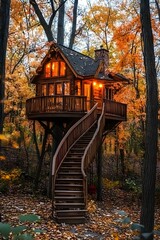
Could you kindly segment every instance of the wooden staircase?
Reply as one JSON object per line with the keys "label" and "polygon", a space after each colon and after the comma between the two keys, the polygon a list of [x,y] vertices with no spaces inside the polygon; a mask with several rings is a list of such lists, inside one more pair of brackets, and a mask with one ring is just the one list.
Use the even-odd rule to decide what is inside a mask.
{"label": "wooden staircase", "polygon": [[70,223],[85,223],[85,215],[86,211],[85,208],[85,204],[83,184],[83,176],[81,170],[81,165],[82,157],[87,146],[91,140],[94,134],[96,127],[96,123],[92,128],[77,141],[72,147],[69,151],[67,155],[62,163],[57,175],[55,182],[55,189],[54,193],[55,195],[54,199],[55,213],[56,213],[55,218],[58,223],[63,223],[61,222]]}
{"label": "wooden staircase", "polygon": [[53,216],[58,223],[77,224],[84,223],[86,218],[87,192],[87,179],[86,172],[90,164],[93,160],[96,154],[98,148],[101,142],[104,126],[105,125],[104,112],[98,118],[97,109],[97,105],[73,126],[64,137],[61,142],[54,156],[53,161],[53,167],[52,171],[53,179]]}

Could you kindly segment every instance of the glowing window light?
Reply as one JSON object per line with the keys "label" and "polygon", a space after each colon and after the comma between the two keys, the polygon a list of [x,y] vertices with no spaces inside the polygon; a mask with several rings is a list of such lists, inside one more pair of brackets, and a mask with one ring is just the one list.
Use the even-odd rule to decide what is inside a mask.
{"label": "glowing window light", "polygon": [[47,63],[45,67],[45,77],[50,77],[51,75],[51,63]]}
{"label": "glowing window light", "polygon": [[65,62],[60,62],[60,76],[65,76],[66,72],[66,66]]}
{"label": "glowing window light", "polygon": [[96,86],[97,83],[95,82],[93,82],[93,86]]}
{"label": "glowing window light", "polygon": [[99,88],[102,88],[104,86],[101,84],[99,84]]}

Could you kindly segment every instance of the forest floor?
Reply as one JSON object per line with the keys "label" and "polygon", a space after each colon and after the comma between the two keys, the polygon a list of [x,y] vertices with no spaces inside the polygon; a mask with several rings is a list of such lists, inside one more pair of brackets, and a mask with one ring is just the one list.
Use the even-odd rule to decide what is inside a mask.
{"label": "forest floor", "polygon": [[[127,223],[130,218],[131,222],[138,223],[140,215],[140,206],[139,202],[133,193],[130,193],[117,188],[110,190],[103,190],[103,202],[98,202],[92,199],[88,200],[88,211],[87,220],[85,224],[72,225],[62,224],[57,224],[52,218],[52,204],[50,200],[44,196],[40,195],[36,196],[29,193],[25,193],[25,191],[16,191],[16,188],[13,192],[6,194],[0,194],[1,213],[2,217],[2,222],[9,223],[13,226],[22,225],[19,221],[19,216],[25,214],[35,214],[40,216],[40,221],[31,223],[25,223],[25,226],[27,226],[28,232],[32,232],[36,229],[41,229],[44,233],[34,234],[34,239],[37,240],[41,239],[44,240],[84,240],[88,240],[92,239],[97,240],[123,240],[132,239],[136,236],[137,232],[133,232],[130,227],[132,223]],[[160,231],[160,204],[156,204],[155,229]],[[126,218],[126,224],[118,220]],[[155,236],[154,240],[155,239],[160,239],[160,236]],[[14,239],[11,235],[9,239]]]}

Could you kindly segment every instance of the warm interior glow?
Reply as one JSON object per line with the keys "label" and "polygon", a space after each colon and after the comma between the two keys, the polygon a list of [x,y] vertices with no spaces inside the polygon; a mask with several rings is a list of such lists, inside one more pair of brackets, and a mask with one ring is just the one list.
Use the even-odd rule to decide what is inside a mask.
{"label": "warm interior glow", "polygon": [[104,86],[101,84],[99,84],[99,87],[102,88]]}
{"label": "warm interior glow", "polygon": [[65,62],[60,62],[60,76],[65,76],[66,72],[66,66]]}
{"label": "warm interior glow", "polygon": [[46,77],[50,77],[51,75],[51,63],[47,63],[45,67],[45,75]]}
{"label": "warm interior glow", "polygon": [[96,86],[97,83],[95,82],[93,82],[93,86]]}
{"label": "warm interior glow", "polygon": [[52,76],[58,76],[59,67],[59,63],[57,62],[52,62]]}

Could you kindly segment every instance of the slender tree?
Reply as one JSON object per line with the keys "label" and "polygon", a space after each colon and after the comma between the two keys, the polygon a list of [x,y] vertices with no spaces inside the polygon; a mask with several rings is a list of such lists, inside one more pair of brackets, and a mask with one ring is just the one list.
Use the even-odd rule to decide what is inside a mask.
{"label": "slender tree", "polygon": [[0,133],[4,132],[3,131],[4,113],[4,105],[5,87],[5,63],[7,46],[8,32],[9,27],[10,9],[10,0],[0,0]]}
{"label": "slender tree", "polygon": [[158,126],[158,90],[156,72],[155,63],[154,48],[152,31],[150,11],[149,0],[141,0],[140,5],[140,11],[142,30],[142,35],[144,46],[144,61],[146,76],[147,99],[146,104],[146,118],[145,141],[145,154],[143,174],[142,200],[141,215],[141,224],[143,224],[145,228],[144,232],[152,233],[149,239],[152,240],[153,238],[154,219],[155,207],[155,192],[156,174],[157,152],[157,144],[158,136],[157,132]]}
{"label": "slender tree", "polygon": [[77,19],[77,15],[78,5],[78,0],[76,0],[74,1],[73,16],[72,29],[70,39],[70,40],[69,46],[72,50],[74,42],[76,34]]}
{"label": "slender tree", "polygon": [[62,0],[61,0],[60,5],[61,3],[61,8],[59,9],[58,22],[58,26],[57,30],[58,28],[57,35],[57,43],[62,44],[63,46],[64,40],[64,21],[65,11],[65,7],[64,2],[66,1]]}
{"label": "slender tree", "polygon": [[52,8],[52,13],[51,15],[48,24],[39,6],[36,1],[37,0],[30,0],[30,4],[32,5],[37,16],[39,20],[39,21],[43,28],[47,37],[48,41],[50,42],[54,40],[53,32],[52,31],[52,27],[53,21],[55,17],[57,12],[61,9],[61,6],[63,9],[65,2],[68,0],[61,0],[60,4],[59,4],[58,8],[55,8],[54,3],[54,1],[52,0],[50,0],[51,10]]}

